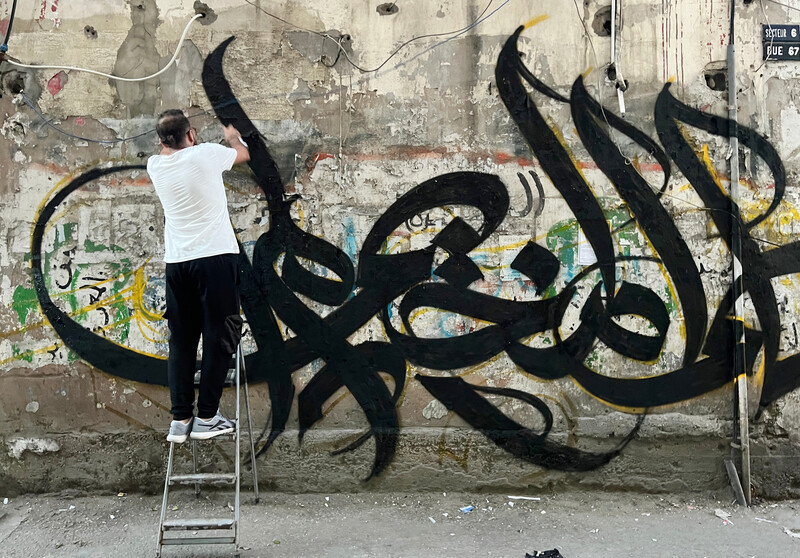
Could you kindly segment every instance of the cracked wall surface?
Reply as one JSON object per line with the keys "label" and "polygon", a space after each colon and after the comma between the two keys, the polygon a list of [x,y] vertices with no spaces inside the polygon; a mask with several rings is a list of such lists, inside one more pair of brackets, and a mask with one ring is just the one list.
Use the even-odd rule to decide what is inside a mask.
{"label": "cracked wall surface", "polygon": [[[9,54],[23,63],[82,67],[131,78],[152,75],[169,62],[195,9],[214,15],[191,25],[175,64],[152,81],[124,83],[72,69],[26,69],[0,64],[0,411],[0,481],[12,491],[46,491],[69,485],[158,490],[169,414],[163,249],[163,213],[143,166],[156,151],[155,117],[168,107],[185,109],[203,142],[222,142],[222,122],[245,132],[254,160],[224,175],[233,226],[242,245],[244,341],[264,478],[272,489],[295,490],[550,487],[573,484],[653,491],[723,486],[734,424],[733,377],[747,374],[755,494],[797,496],[800,398],[798,199],[798,63],[762,60],[762,24],[791,22],[791,13],[773,3],[736,8],[739,153],[729,152],[728,92],[716,85],[726,68],[730,7],[706,0],[624,3],[616,38],[615,77],[626,82],[624,116],[609,70],[608,2],[571,3],[407,0],[387,12],[383,2],[190,2],[178,0],[21,0],[9,42]],[[731,220],[742,225],[743,315],[737,320],[732,309]],[[735,206],[729,197],[731,157],[739,157],[741,178]],[[7,29],[11,1],[0,0],[0,31]],[[743,364],[733,361],[736,337],[743,331]]]}

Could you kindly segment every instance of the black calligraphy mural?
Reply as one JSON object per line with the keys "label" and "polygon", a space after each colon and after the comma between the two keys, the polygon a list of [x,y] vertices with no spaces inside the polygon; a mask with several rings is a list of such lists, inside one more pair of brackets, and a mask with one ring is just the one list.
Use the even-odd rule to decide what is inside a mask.
{"label": "black calligraphy mural", "polygon": [[[241,251],[242,304],[257,350],[246,357],[250,381],[268,384],[272,417],[258,454],[262,454],[285,430],[294,398],[298,400],[300,439],[323,417],[324,404],[343,387],[353,396],[370,425],[364,435],[340,451],[351,451],[373,438],[375,455],[370,476],[381,474],[395,455],[399,428],[397,404],[406,386],[407,362],[438,371],[480,365],[504,352],[527,375],[544,380],[571,377],[596,398],[608,404],[647,409],[697,397],[732,382],[734,330],[731,324],[732,296],[729,291],[710,320],[701,274],[688,245],[662,201],[675,164],[698,193],[725,242],[729,244],[732,219],[748,232],[771,215],[783,197],[786,180],[782,162],[770,144],[753,130],[739,126],[739,141],[767,164],[775,182],[773,201],[761,215],[745,224],[738,207],[719,187],[680,129],[688,127],[725,137],[729,121],[695,110],[673,98],[667,84],[656,101],[655,119],[659,143],[597,104],[578,77],[567,98],[537,79],[522,62],[516,45],[522,27],[507,40],[496,64],[496,81],[501,98],[537,160],[574,215],[598,258],[552,296],[542,297],[552,287],[562,265],[551,251],[531,241],[517,252],[510,267],[532,282],[540,299],[529,303],[505,300],[469,288],[484,276],[469,254],[495,233],[509,214],[508,190],[497,176],[472,171],[439,175],[407,191],[378,218],[360,249],[357,270],[342,249],[299,228],[289,214],[295,199],[286,195],[274,158],[231,90],[222,67],[231,37],[206,58],[202,84],[222,124],[235,124],[251,147],[250,167],[266,199],[270,225],[257,240],[251,260]],[[554,418],[545,401],[521,390],[473,385],[458,377],[416,374],[415,380],[450,410],[510,454],[540,466],[568,472],[598,468],[618,454],[637,432],[643,416],[615,450],[595,454],[555,443],[549,437]],[[746,234],[743,240],[743,285],[753,302],[761,329],[746,328],[746,370],[750,375],[760,352],[764,374],[761,408],[800,386],[799,354],[778,361],[780,318],[770,278],[800,272],[800,242],[762,251],[755,240]],[[75,190],[102,177],[144,167],[122,166],[90,171],[66,185],[43,206],[34,223],[31,262],[38,300],[43,312],[66,345],[92,366],[128,380],[165,384],[166,361],[134,352],[90,332],[57,307],[49,296],[42,267],[42,238],[55,209]],[[622,256],[616,253],[613,236],[601,204],[525,88],[558,103],[569,105],[578,135],[598,167],[608,178],[653,249],[653,256]],[[653,362],[663,351],[671,316],[662,299],[651,288],[617,278],[617,266],[635,261],[657,262],[668,274],[685,321],[685,341],[680,368],[645,378],[616,378],[586,363],[597,342],[626,358]],[[426,247],[391,255],[381,250],[395,229],[428,211],[449,205],[473,208],[482,216],[477,229],[459,217],[453,218]],[[419,337],[410,317],[424,307],[488,322],[486,327],[449,338]],[[654,157],[664,173],[661,188],[655,191],[621,154],[610,135],[613,128]],[[484,396],[504,396],[531,406],[545,422],[540,433],[513,421]],[[578,283],[597,271],[600,276],[580,310],[580,325],[565,338],[560,326],[570,305],[575,304]],[[387,341],[353,344],[347,339],[377,315],[386,330]],[[297,394],[292,375],[318,358],[324,364]],[[552,330],[556,344],[543,348],[529,346],[522,340]],[[636,316],[650,325],[647,334],[622,326],[619,317]],[[336,309],[323,318],[302,302],[300,295]],[[530,215],[534,202],[527,178],[520,174],[528,202],[519,219]],[[334,280],[308,271],[300,261],[310,261],[336,275]],[[544,193],[537,173],[530,173],[541,199],[531,219],[541,214]],[[393,304],[404,327],[398,330],[389,313]],[[278,319],[296,334],[285,341]],[[437,249],[448,255],[442,263],[434,258]],[[381,374],[393,378],[390,390]]]}

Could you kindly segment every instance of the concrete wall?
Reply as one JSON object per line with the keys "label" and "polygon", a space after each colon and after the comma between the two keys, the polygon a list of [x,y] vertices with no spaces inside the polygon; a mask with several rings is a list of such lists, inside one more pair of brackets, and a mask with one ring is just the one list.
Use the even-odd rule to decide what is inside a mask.
{"label": "concrete wall", "polygon": [[[233,224],[243,245],[243,307],[254,419],[263,452],[258,461],[265,486],[286,490],[429,489],[540,489],[570,484],[652,491],[725,487],[733,417],[734,335],[731,294],[731,220],[741,220],[747,362],[755,493],[770,496],[797,495],[800,409],[797,324],[800,262],[797,182],[798,63],[761,61],[761,24],[791,22],[795,14],[769,2],[738,5],[736,30],[741,150],[729,153],[724,61],[730,24],[727,2],[624,1],[616,76],[627,81],[624,119],[609,75],[608,3],[480,0],[403,0],[389,15],[379,1],[209,0],[213,14],[192,25],[177,64],[155,80],[126,84],[78,71],[2,69],[0,179],[0,482],[7,492],[56,490],[65,487],[159,490],[168,421],[162,211],[142,166],[156,150],[155,115],[167,108],[185,108],[203,141],[221,141],[220,121],[239,126],[252,146],[253,162],[226,175]],[[133,77],[151,74],[168,62],[194,9],[191,0],[20,0],[9,53],[24,63],[72,65]],[[731,155],[741,158],[740,201],[733,209],[728,196]],[[230,463],[231,450],[221,445],[208,456]],[[6,26],[11,1],[1,0],[0,13]]]}

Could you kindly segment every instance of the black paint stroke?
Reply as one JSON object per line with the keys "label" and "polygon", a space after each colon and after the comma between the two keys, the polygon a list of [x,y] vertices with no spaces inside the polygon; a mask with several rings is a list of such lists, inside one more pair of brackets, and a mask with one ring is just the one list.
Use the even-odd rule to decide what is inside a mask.
{"label": "black paint stroke", "polygon": [[43,264],[42,243],[49,222],[59,205],[64,202],[69,195],[81,187],[101,178],[112,174],[145,169],[143,165],[124,165],[101,169],[93,169],[74,179],[54,194],[38,213],[34,222],[31,240],[31,265],[34,286],[42,311],[55,331],[65,344],[81,358],[92,366],[112,375],[128,380],[166,385],[167,375],[166,360],[142,354],[94,334],[72,319],[52,301],[46,285]]}
{"label": "black paint stroke", "polygon": [[[645,415],[640,415],[635,426],[615,450],[605,453],[592,453],[559,444],[547,439],[553,420],[550,410],[542,400],[529,393],[507,388],[494,388],[470,385],[459,377],[433,377],[417,375],[416,379],[435,397],[474,428],[478,429],[497,445],[514,456],[539,466],[554,470],[578,472],[593,470],[607,463],[621,452],[637,433]],[[540,413],[545,420],[545,428],[539,435],[510,419],[477,392],[509,397],[528,403]]]}
{"label": "black paint stroke", "polygon": [[[390,363],[370,362],[357,347],[353,346],[304,304],[295,293],[301,293],[321,303],[341,304],[352,290],[354,279],[353,265],[341,250],[324,240],[309,234],[296,226],[290,215],[291,200],[283,199],[284,190],[274,161],[254,126],[234,96],[224,75],[222,64],[224,54],[233,37],[221,44],[207,59],[203,71],[203,80],[209,99],[214,106],[221,124],[236,124],[250,146],[251,159],[249,163],[259,185],[266,195],[271,217],[269,230],[258,239],[254,251],[252,266],[245,267],[248,278],[254,280],[263,300],[255,303],[243,297],[243,308],[252,328],[256,328],[249,312],[274,313],[327,363],[326,370],[338,375],[361,407],[370,425],[376,446],[375,458],[370,477],[379,474],[390,463],[395,451],[399,426],[394,402],[378,371],[392,368]],[[271,444],[285,425],[292,402],[273,398],[273,430],[262,452]],[[290,392],[291,372],[284,361],[274,363],[278,372],[267,379],[277,384],[277,392]],[[298,258],[329,268],[339,276],[339,283],[313,274],[303,269]],[[275,335],[277,328],[270,328],[269,333],[273,340],[265,339],[265,346],[279,342]],[[274,267],[282,256],[282,276]]]}
{"label": "black paint stroke", "polygon": [[609,291],[613,291],[615,286],[614,267],[615,256],[611,234],[602,209],[585,180],[574,164],[568,152],[529,97],[522,80],[559,99],[564,99],[530,74],[521,61],[517,47],[517,40],[523,28],[519,27],[508,40],[500,53],[495,70],[498,91],[513,120],[539,160],[540,164],[580,222],[581,226],[601,265],[600,271]]}
{"label": "black paint stroke", "polygon": [[[774,148],[762,137],[753,130],[745,126],[739,126],[738,138],[740,142],[768,164],[775,183],[773,200],[765,212],[750,223],[743,222],[739,208],[735,202],[719,188],[715,178],[696,154],[682,132],[679,124],[689,125],[718,136],[727,136],[730,126],[729,119],[708,114],[685,105],[670,95],[668,83],[658,97],[655,109],[656,127],[660,138],[670,156],[688,179],[704,203],[724,242],[730,247],[732,241],[731,234],[735,219],[740,230],[746,231],[761,222],[774,212],[781,200],[785,191],[785,172],[783,164]],[[762,262],[764,256],[755,240],[748,234],[741,234],[741,253],[743,292],[749,293],[756,311],[763,338],[765,377],[769,377],[777,361],[780,335],[780,317],[774,290]],[[720,307],[717,315],[731,313],[733,302],[729,294],[725,296],[730,305]],[[737,342],[735,335],[731,335],[733,344]],[[747,373],[753,373],[748,366]]]}
{"label": "black paint stroke", "polygon": [[[666,155],[652,140],[626,122],[609,111],[605,111],[586,91],[582,78],[574,81],[571,103],[573,118],[581,140],[592,157],[617,190],[662,261],[675,286],[675,291],[683,309],[686,332],[686,345],[683,362],[687,364],[695,361],[702,346],[707,312],[705,295],[701,279],[690,250],[668,213],[658,199],[666,188],[670,175],[670,165]],[[654,193],[647,182],[625,158],[607,132],[601,121],[623,133],[654,156],[662,167],[664,176],[661,190],[658,194]]]}

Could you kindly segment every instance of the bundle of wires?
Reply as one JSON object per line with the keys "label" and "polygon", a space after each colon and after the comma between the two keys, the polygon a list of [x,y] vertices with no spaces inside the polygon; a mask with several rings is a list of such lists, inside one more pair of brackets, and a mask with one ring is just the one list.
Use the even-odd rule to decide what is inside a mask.
{"label": "bundle of wires", "polygon": [[[386,59],[374,68],[365,69],[354,62],[342,44],[344,36],[335,38],[327,33],[305,28],[288,21],[268,11],[249,0],[244,0],[269,16],[292,27],[309,32],[336,43],[338,52],[332,67],[342,54],[350,65],[363,73],[374,73],[380,70],[403,49],[413,42],[424,38],[443,37],[447,38],[431,46],[418,56],[469,31],[493,15],[512,0],[506,0],[491,12],[487,13],[495,0],[490,0],[478,16],[467,26],[454,31],[415,36],[399,45]],[[0,61],[4,61],[16,67],[27,69],[45,69],[67,71],[81,71],[119,81],[136,82],[152,79],[164,73],[177,59],[191,25],[198,19],[203,18],[204,14],[197,13],[186,25],[174,54],[164,67],[152,75],[135,78],[126,78],[88,69],[70,66],[25,64],[6,56],[17,4],[17,0],[13,0],[12,8],[8,28],[3,43],[0,47]],[[74,135],[58,127],[49,120],[38,110],[30,99],[22,92],[22,98],[47,125],[66,136],[85,141],[106,144],[113,144],[133,140],[155,131],[154,129],[128,138],[117,138],[110,140],[98,140]],[[209,110],[189,117],[195,117],[209,112]],[[407,64],[407,60],[399,65]]]}

